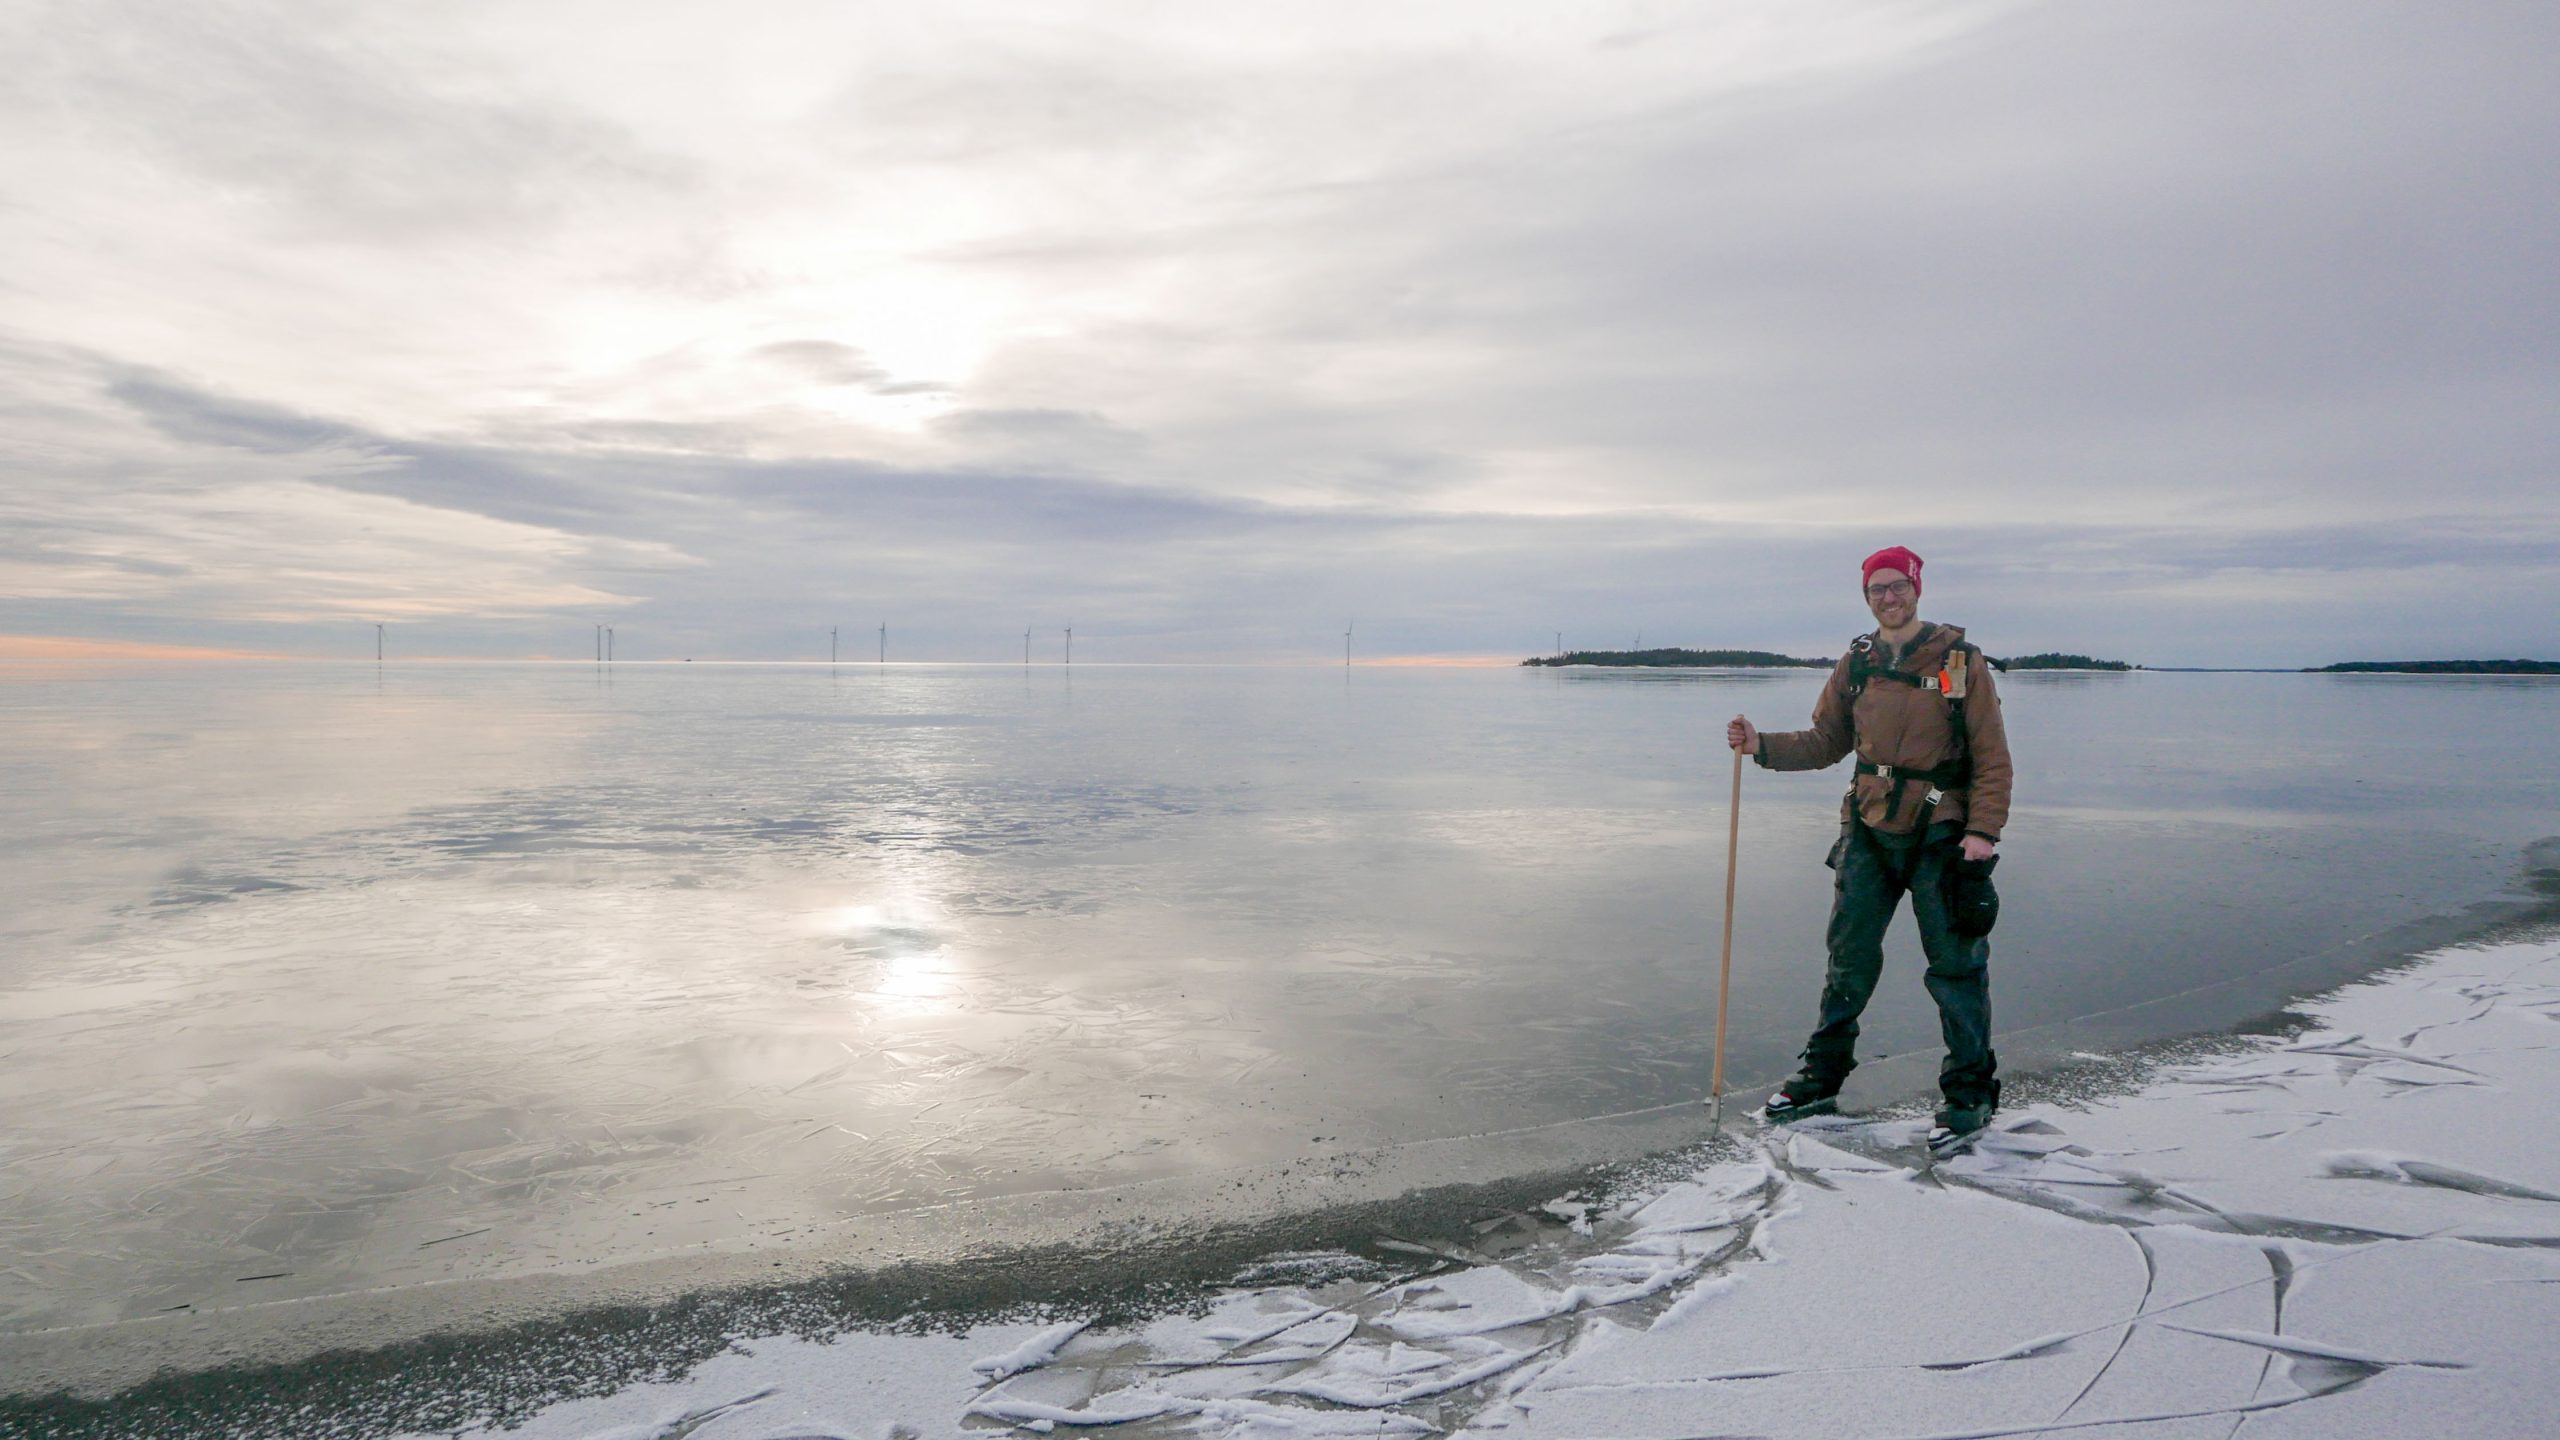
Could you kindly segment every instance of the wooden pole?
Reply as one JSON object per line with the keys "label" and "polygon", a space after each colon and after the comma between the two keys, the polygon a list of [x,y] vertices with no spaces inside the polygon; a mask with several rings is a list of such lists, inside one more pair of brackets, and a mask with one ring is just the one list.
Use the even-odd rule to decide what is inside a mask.
{"label": "wooden pole", "polygon": [[1726,1039],[1738,865],[1739,810],[1744,753],[1738,748],[1733,753],[1733,768],[1729,812],[1728,862],[1711,1089],[1712,1124],[1721,1128],[1725,1043]]}

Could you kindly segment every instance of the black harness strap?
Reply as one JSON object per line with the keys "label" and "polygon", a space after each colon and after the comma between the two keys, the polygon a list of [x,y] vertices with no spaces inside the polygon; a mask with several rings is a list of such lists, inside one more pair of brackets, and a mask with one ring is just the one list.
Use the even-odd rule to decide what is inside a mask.
{"label": "black harness strap", "polygon": [[[1855,763],[1856,774],[1880,776],[1891,783],[1884,823],[1890,824],[1902,804],[1905,780],[1925,782],[1929,786],[1918,825],[1924,832],[1948,790],[1969,784],[1972,770],[1969,739],[1962,700],[1950,695],[1948,714],[1957,757],[1946,765],[1929,769],[1880,765],[1861,760]],[[1880,679],[1917,688],[1931,683],[1924,677],[1876,663],[1873,635],[1860,635],[1850,645],[1849,699],[1854,729],[1854,704],[1870,679]],[[1980,659],[1979,651],[1969,644],[1961,643],[1954,648],[1967,652],[1968,665]]]}
{"label": "black harness strap", "polygon": [[[1927,802],[1928,808],[1921,821],[1924,830],[1943,796],[1942,789],[1969,784],[1973,770],[1968,728],[1963,700],[1951,698],[1948,715],[1957,756],[1951,767],[1959,772],[1959,778],[1941,785],[1935,781]],[[1982,658],[1978,651],[1972,651],[1967,658],[1967,669]]]}
{"label": "black harness strap", "polygon": [[1919,781],[1942,787],[1961,786],[1970,779],[1970,765],[1960,762],[1933,768],[1881,765],[1860,760],[1855,765],[1856,774],[1878,776],[1891,781]]}

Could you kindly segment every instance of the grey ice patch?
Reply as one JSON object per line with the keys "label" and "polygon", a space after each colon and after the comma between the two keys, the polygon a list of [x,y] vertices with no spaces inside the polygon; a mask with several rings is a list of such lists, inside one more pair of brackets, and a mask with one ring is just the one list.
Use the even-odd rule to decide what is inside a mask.
{"label": "grey ice patch", "polygon": [[2460,1370],[2470,1368],[2465,1362],[2395,1359],[2354,1349],[2318,1342],[2301,1337],[2189,1326],[2163,1321],[2164,1328],[2213,1339],[2254,1346],[2292,1358],[2313,1360],[2368,1368],[2374,1371],[2404,1366],[2429,1369]]}
{"label": "grey ice patch", "polygon": [[2380,1180],[2393,1183],[2418,1184],[2490,1197],[2560,1203],[2560,1195],[2514,1182],[2426,1160],[2366,1151],[2339,1151],[2323,1156],[2324,1173],[2332,1177]]}
{"label": "grey ice patch", "polygon": [[276,878],[256,875],[217,875],[190,868],[175,872],[149,902],[155,909],[175,909],[226,903],[251,894],[300,891],[307,887]]}

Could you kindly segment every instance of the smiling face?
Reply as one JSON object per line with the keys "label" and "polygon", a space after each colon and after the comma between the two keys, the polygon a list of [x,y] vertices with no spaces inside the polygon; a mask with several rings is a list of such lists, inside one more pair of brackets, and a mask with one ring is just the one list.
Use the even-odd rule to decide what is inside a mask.
{"label": "smiling face", "polygon": [[1899,570],[1888,567],[1879,567],[1868,575],[1865,586],[1865,597],[1870,610],[1883,630],[1892,631],[1908,625],[1916,618],[1917,591],[1909,576]]}

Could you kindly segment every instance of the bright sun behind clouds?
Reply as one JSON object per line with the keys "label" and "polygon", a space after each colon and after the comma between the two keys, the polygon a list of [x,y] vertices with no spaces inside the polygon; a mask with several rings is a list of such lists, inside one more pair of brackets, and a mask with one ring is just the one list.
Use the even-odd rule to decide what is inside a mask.
{"label": "bright sun behind clouds", "polygon": [[2172,604],[2190,641],[2269,661],[2336,632],[2340,573],[2403,649],[2543,646],[2456,576],[2543,589],[2560,542],[2550,271],[2560,212],[2532,185],[2560,129],[2542,69],[2553,20],[2533,8],[2326,7],[2318,27],[2263,7],[1972,0],[1668,0],[1164,5],[1115,0],[890,7],[785,0],[744,11],[567,0],[416,6],[41,0],[0,12],[0,193],[35,198],[0,216],[1,629],[165,636],[175,622],[264,627],[240,644],[295,649],[289,628],[400,614],[501,654],[559,649],[611,614],[702,653],[793,653],[822,615],[934,615],[922,653],[993,655],[1027,623],[1120,636],[1130,657],[1322,656],[1343,615],[1375,616],[1380,654],[1506,654],[1557,628],[1675,632],[1739,613],[1754,629],[1696,641],[1800,649],[1836,628],[1806,572],[1834,573],[1888,532],[1987,587],[2022,627],[2067,650],[2148,641],[2130,611]]}

